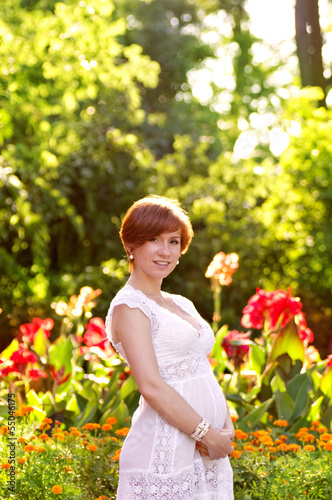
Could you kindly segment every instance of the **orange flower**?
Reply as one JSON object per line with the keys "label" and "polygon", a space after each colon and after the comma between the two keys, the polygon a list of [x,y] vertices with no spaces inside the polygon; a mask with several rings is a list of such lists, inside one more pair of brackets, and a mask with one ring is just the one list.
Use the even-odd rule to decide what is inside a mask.
{"label": "orange flower", "polygon": [[67,466],[65,466],[64,469],[65,472],[72,472],[72,471],[71,467]]}
{"label": "orange flower", "polygon": [[118,461],[120,457],[121,449],[118,449],[115,453],[115,454],[112,458],[111,456],[111,460],[115,460]]}
{"label": "orange flower", "polygon": [[115,431],[115,434],[119,436],[127,436],[127,433],[128,435],[130,429],[127,427],[125,427]]}
{"label": "orange flower", "polygon": [[315,436],[312,434],[306,434],[304,437],[304,441],[307,442],[311,442],[311,443],[315,441]]}
{"label": "orange flower", "polygon": [[232,415],[231,413],[231,420],[234,422],[236,422],[238,419],[239,418],[238,415],[237,415],[233,413]]}
{"label": "orange flower", "polygon": [[326,431],[328,430],[326,426],[322,425],[321,425],[317,428],[317,432],[322,433],[328,432]]}
{"label": "orange flower", "polygon": [[97,446],[93,444],[88,446],[89,451],[93,452],[97,450]]}
{"label": "orange flower", "polygon": [[8,435],[9,433],[9,431],[8,426],[3,425],[0,429],[0,435],[4,435],[4,434]]}
{"label": "orange flower", "polygon": [[238,450],[234,450],[230,455],[231,457],[236,458],[240,458],[242,454],[242,451]]}
{"label": "orange flower", "polygon": [[331,441],[332,439],[332,434],[326,433],[322,433],[320,437],[320,440],[325,441]]}
{"label": "orange flower", "polygon": [[281,444],[277,446],[277,450],[280,451],[288,451],[289,449],[289,445],[288,445],[285,443],[281,443]]}
{"label": "orange flower", "polygon": [[308,445],[304,446],[303,450],[311,452],[311,451],[315,451],[315,446],[311,445]]}
{"label": "orange flower", "polygon": [[7,470],[11,468],[11,464],[10,464],[7,462],[3,463],[2,463],[0,467],[5,470]]}
{"label": "orange flower", "polygon": [[43,441],[43,440],[46,441],[50,440],[50,437],[45,433],[43,433],[39,435],[39,439]]}
{"label": "orange flower", "polygon": [[61,494],[63,489],[62,486],[58,485],[54,485],[52,488],[52,492],[57,495]]}
{"label": "orange flower", "polygon": [[114,427],[110,424],[105,424],[102,426],[102,430],[107,431],[112,429]]}
{"label": "orange flower", "polygon": [[291,443],[288,445],[288,449],[289,451],[298,452],[301,450],[301,446],[297,444]]}
{"label": "orange flower", "polygon": [[332,442],[328,443],[327,442],[324,446],[324,449],[330,451],[332,451]]}
{"label": "orange flower", "polygon": [[60,441],[63,441],[65,437],[65,434],[62,432],[58,432],[60,431],[53,433],[53,438]]}
{"label": "orange flower", "polygon": [[76,427],[71,427],[70,430],[70,435],[75,436],[80,436],[81,434]]}
{"label": "orange flower", "polygon": [[255,447],[249,444],[248,444],[244,446],[244,450],[249,451],[255,451]]}
{"label": "orange flower", "polygon": [[82,429],[85,430],[92,430],[97,429],[101,427],[100,424],[94,423],[88,423],[84,425]]}
{"label": "orange flower", "polygon": [[39,447],[37,447],[36,450],[38,453],[41,453],[45,451],[45,448],[41,446]]}
{"label": "orange flower", "polygon": [[24,447],[24,451],[27,452],[31,453],[36,450],[36,447],[34,446],[35,445],[29,444]]}
{"label": "orange flower", "polygon": [[235,437],[240,440],[242,439],[246,439],[248,438],[248,434],[244,432],[240,429],[236,429],[235,432]]}
{"label": "orange flower", "polygon": [[287,427],[288,425],[288,424],[287,420],[277,420],[273,422],[274,425],[280,427]]}
{"label": "orange flower", "polygon": [[26,461],[27,460],[22,457],[19,457],[17,460],[18,464],[20,465],[24,465],[24,464]]}
{"label": "orange flower", "polygon": [[18,442],[22,443],[27,444],[27,439],[22,437],[19,437],[18,440]]}
{"label": "orange flower", "polygon": [[113,425],[117,423],[117,419],[114,417],[108,417],[106,421],[107,424],[109,424]]}
{"label": "orange flower", "polygon": [[34,408],[30,406],[28,406],[22,405],[20,409],[15,412],[15,415],[20,417],[24,416],[28,416],[30,413],[30,412],[34,411]]}

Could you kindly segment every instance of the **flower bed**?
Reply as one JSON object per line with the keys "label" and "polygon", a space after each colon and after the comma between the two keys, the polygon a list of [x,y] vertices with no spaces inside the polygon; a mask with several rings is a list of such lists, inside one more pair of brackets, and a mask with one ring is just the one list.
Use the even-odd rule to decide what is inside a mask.
{"label": "flower bed", "polygon": [[[129,431],[128,427],[121,427],[116,418],[110,416],[104,425],[88,422],[82,428],[72,427],[66,429],[58,421],[46,418],[40,423],[33,419],[32,408],[24,406],[17,412],[17,435],[15,465],[15,492],[8,490],[8,473],[12,465],[8,461],[8,427],[3,422],[0,428],[1,439],[0,460],[0,498],[23,500],[50,500],[58,498],[64,500],[114,500],[118,479],[118,462],[123,440]],[[288,423],[284,420],[274,420],[268,428],[244,432],[237,427],[231,459],[234,472],[235,500],[258,499],[328,499],[332,486],[332,434],[328,433],[326,427],[318,422],[313,422],[310,428],[302,428],[293,435],[288,431]]]}

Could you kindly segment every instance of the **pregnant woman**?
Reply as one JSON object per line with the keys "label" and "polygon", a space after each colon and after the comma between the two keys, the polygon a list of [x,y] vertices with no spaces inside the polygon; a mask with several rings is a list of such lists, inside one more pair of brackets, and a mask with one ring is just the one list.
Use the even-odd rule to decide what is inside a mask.
{"label": "pregnant woman", "polygon": [[123,220],[120,235],[129,260],[131,274],[127,283],[112,300],[106,319],[107,333],[116,350],[128,363],[134,376],[141,395],[139,406],[133,416],[131,429],[125,440],[120,457],[120,470],[117,500],[233,500],[233,475],[228,456],[233,450],[231,443],[234,436],[234,429],[224,395],[214,376],[207,357],[214,345],[214,335],[209,325],[199,314],[191,301],[179,295],[167,293],[161,290],[162,282],[175,268],[181,255],[187,251],[193,236],[193,231],[189,218],[176,200],[155,196],[151,196],[137,201],[130,207]]}

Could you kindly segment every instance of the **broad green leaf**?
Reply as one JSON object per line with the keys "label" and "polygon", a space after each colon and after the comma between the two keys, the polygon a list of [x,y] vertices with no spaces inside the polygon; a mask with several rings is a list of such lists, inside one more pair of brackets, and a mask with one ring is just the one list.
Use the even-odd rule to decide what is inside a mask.
{"label": "broad green leaf", "polygon": [[33,344],[35,352],[41,357],[45,356],[47,349],[47,342],[43,332],[43,328],[39,328],[34,338]]}
{"label": "broad green leaf", "polygon": [[120,399],[123,400],[127,397],[133,392],[138,390],[136,382],[133,376],[134,375],[130,375],[126,381],[123,384],[120,390]]}
{"label": "broad green leaf", "polygon": [[66,373],[72,372],[72,355],[74,347],[73,343],[70,337],[65,337],[61,336],[52,343],[48,350],[49,356],[49,360],[50,364],[54,366],[55,370],[59,370],[64,365],[66,369]]}
{"label": "broad green leaf", "polygon": [[272,344],[271,349],[268,360],[268,364],[275,360],[280,356],[287,353],[293,361],[298,360],[304,361],[304,346],[299,336],[297,328],[294,321],[291,320],[280,330],[274,339]]}
{"label": "broad green leaf", "polygon": [[332,367],[331,365],[323,375],[320,382],[320,388],[323,393],[329,398],[332,400]]}
{"label": "broad green leaf", "polygon": [[294,414],[295,404],[293,400],[290,395],[286,392],[282,392],[278,391],[274,394],[277,411],[278,417],[280,419],[284,419],[290,422],[293,415]]}
{"label": "broad green leaf", "polygon": [[261,375],[263,372],[264,368],[266,364],[266,354],[265,349],[257,344],[252,344],[250,345],[249,356],[249,368],[253,370],[258,374]]}
{"label": "broad green leaf", "polygon": [[273,401],[273,398],[270,398],[259,406],[253,410],[247,415],[239,422],[239,427],[243,430],[250,430],[254,429],[259,422],[263,416],[265,412],[267,412]]}
{"label": "broad green leaf", "polygon": [[19,343],[17,339],[16,338],[12,340],[12,341],[4,350],[0,355],[0,358],[5,359],[9,359],[13,353],[14,352],[19,349]]}

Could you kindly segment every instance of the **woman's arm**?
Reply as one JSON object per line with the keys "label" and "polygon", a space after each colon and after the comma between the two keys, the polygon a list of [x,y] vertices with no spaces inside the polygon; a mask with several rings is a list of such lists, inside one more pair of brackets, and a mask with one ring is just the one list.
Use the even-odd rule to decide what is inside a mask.
{"label": "woman's arm", "polygon": [[[160,374],[151,339],[150,326],[150,320],[137,308],[132,309],[124,304],[115,307],[113,315],[113,327],[117,336],[121,342],[139,390],[142,395],[149,405],[157,411],[160,416],[170,424],[178,428],[187,434],[191,434],[196,428],[202,418],[178,392],[165,382]],[[202,441],[207,445],[210,458],[214,459],[224,457],[233,451],[229,434],[223,434],[211,427]]]}

